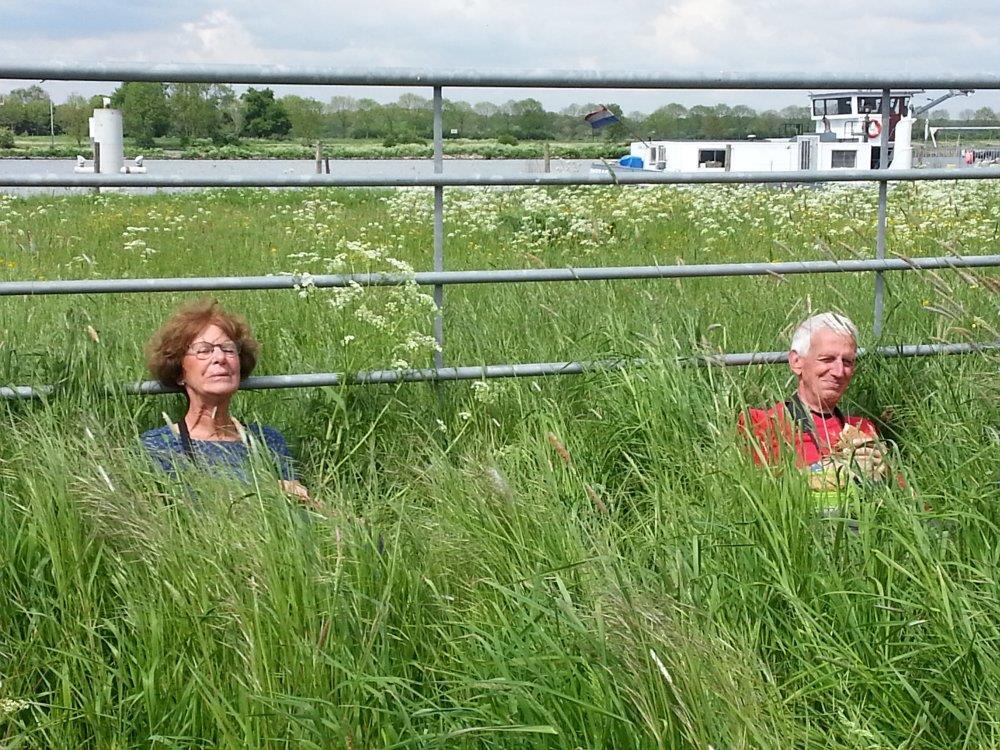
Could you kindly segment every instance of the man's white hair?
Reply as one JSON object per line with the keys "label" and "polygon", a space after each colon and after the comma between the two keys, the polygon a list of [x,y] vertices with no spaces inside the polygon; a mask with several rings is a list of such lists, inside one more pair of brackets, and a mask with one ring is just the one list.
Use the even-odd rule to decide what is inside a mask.
{"label": "man's white hair", "polygon": [[813,335],[819,330],[826,329],[842,335],[849,335],[857,345],[858,330],[851,320],[845,316],[834,312],[824,312],[812,316],[803,321],[794,331],[791,342],[791,349],[801,356],[806,356],[809,351]]}

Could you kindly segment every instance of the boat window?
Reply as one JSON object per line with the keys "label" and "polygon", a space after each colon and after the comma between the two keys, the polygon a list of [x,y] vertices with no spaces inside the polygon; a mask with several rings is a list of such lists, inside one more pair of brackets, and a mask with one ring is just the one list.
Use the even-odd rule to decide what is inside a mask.
{"label": "boat window", "polygon": [[879,112],[881,107],[881,97],[859,97],[859,114],[869,114]]}
{"label": "boat window", "polygon": [[[881,97],[859,97],[858,102],[860,114],[872,114],[881,112]],[[907,111],[908,97],[890,97],[890,113],[905,115]]]}
{"label": "boat window", "polygon": [[851,97],[837,97],[839,98],[820,99],[814,100],[814,115],[847,115],[852,114]]}
{"label": "boat window", "polygon": [[726,166],[726,149],[700,149],[698,153],[698,167],[717,168],[721,168]]}
{"label": "boat window", "polygon": [[831,155],[831,168],[846,168],[851,169],[856,167],[856,163],[857,151],[853,150],[832,150]]}

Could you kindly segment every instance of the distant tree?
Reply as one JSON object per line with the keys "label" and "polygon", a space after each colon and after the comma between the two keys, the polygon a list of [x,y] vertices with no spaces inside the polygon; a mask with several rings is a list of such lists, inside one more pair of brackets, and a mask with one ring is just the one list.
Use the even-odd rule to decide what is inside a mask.
{"label": "distant tree", "polygon": [[697,105],[690,108],[688,112],[688,117],[691,122],[690,124],[697,129],[696,135],[702,135],[709,138],[719,138],[723,137],[725,130],[725,124],[723,120],[717,113],[717,106],[701,105]]}
{"label": "distant tree", "polygon": [[548,114],[540,102],[535,99],[529,98],[510,103],[509,111],[511,118],[511,123],[514,133],[518,138],[539,140],[553,137]]}
{"label": "distant tree", "polygon": [[378,122],[380,114],[380,104],[371,98],[362,98],[357,101],[357,113],[351,135],[360,138],[370,138],[385,134],[385,131]]}
{"label": "distant tree", "polygon": [[370,125],[376,137],[384,137],[396,142],[405,142],[408,136],[416,137],[414,133],[404,132],[407,130],[405,121],[406,111],[395,104],[378,105],[369,112],[375,116],[370,119]]}
{"label": "distant tree", "polygon": [[490,102],[479,102],[473,105],[473,111],[480,116],[487,118],[494,116],[500,112],[501,108],[497,104]]}
{"label": "distant tree", "polygon": [[213,87],[212,96],[218,115],[218,130],[212,134],[212,141],[218,144],[232,144],[237,143],[243,126],[244,116],[244,104],[230,85],[217,84]]}
{"label": "distant tree", "polygon": [[785,107],[778,112],[783,117],[789,120],[810,120],[811,116],[811,109],[807,106],[801,106],[791,105]]}
{"label": "distant tree", "polygon": [[358,107],[358,100],[349,96],[338,95],[330,98],[326,108],[326,112],[350,112],[357,111]]}
{"label": "distant tree", "polygon": [[936,121],[950,121],[952,117],[948,109],[940,108],[930,112],[929,119]]}
{"label": "distant tree", "polygon": [[56,122],[63,132],[75,138],[77,146],[82,146],[84,138],[89,136],[89,119],[94,108],[88,100],[82,96],[74,93],[70,95],[64,103],[56,106],[55,113]]}
{"label": "distant tree", "polygon": [[154,138],[166,135],[170,126],[170,112],[167,101],[166,87],[163,83],[147,82],[125,82],[113,93],[111,99],[112,105],[122,111],[124,134],[134,138],[138,146],[152,146]]}
{"label": "distant tree", "polygon": [[433,106],[433,101],[415,94],[407,93],[400,96],[397,102],[380,106],[378,110],[381,122],[376,123],[377,134],[399,143],[408,142],[421,142],[432,135],[433,127],[433,119],[431,113]]}
{"label": "distant tree", "polygon": [[267,88],[260,90],[251,87],[240,97],[244,105],[242,133],[250,137],[283,137],[288,135],[292,127],[291,122],[285,109],[279,101],[275,100],[273,90]]}
{"label": "distant tree", "polygon": [[973,120],[983,124],[995,123],[997,119],[997,115],[993,110],[988,107],[982,107],[973,112]]}
{"label": "distant tree", "polygon": [[643,126],[643,132],[649,136],[658,139],[666,139],[682,136],[682,119],[687,117],[688,111],[686,107],[676,103],[670,103],[655,110],[644,119]]}
{"label": "distant tree", "polygon": [[458,137],[469,137],[473,135],[472,126],[478,118],[471,105],[463,101],[444,100],[443,105],[443,123],[446,137],[452,129],[458,130]]}
{"label": "distant tree", "polygon": [[766,110],[755,117],[753,124],[754,133],[759,136],[768,137],[788,134],[781,130],[786,125],[786,121],[774,110]]}
{"label": "distant tree", "polygon": [[558,111],[561,115],[572,118],[581,118],[601,105],[590,103],[586,104],[571,104]]}
{"label": "distant tree", "polygon": [[793,105],[784,107],[777,113],[781,123],[777,126],[781,135],[788,135],[796,133],[807,132],[811,131],[814,127],[811,118],[811,108],[808,106],[797,106]]}
{"label": "distant tree", "polygon": [[756,112],[748,106],[740,104],[733,106],[730,110],[728,117],[728,137],[743,138],[757,129],[755,121],[757,117]]}
{"label": "distant tree", "polygon": [[41,135],[49,133],[50,127],[50,109],[51,101],[47,92],[37,85],[26,88],[15,89],[5,96],[0,98],[0,126],[6,126],[14,132],[29,135]]}
{"label": "distant tree", "polygon": [[288,94],[279,101],[285,109],[291,124],[291,137],[310,142],[315,141],[322,135],[324,123],[323,112],[323,106],[318,100]]}
{"label": "distant tree", "polygon": [[344,137],[349,136],[358,106],[357,100],[353,97],[343,96],[333,96],[323,110],[328,119],[329,134],[336,137]]}
{"label": "distant tree", "polygon": [[229,87],[222,87],[210,84],[198,83],[176,83],[170,85],[168,91],[169,96],[168,101],[170,112],[172,131],[185,140],[193,138],[215,138],[221,128],[223,115],[220,103]]}
{"label": "distant tree", "polygon": [[411,93],[403,93],[398,99],[396,104],[401,108],[409,110],[433,110],[433,100]]}

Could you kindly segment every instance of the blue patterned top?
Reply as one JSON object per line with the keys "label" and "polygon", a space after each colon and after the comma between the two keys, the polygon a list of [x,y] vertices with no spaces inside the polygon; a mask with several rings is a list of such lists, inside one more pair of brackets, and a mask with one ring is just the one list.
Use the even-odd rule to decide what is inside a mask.
{"label": "blue patterned top", "polygon": [[[260,452],[265,448],[273,461],[281,479],[290,480],[297,479],[291,455],[284,437],[276,428],[248,423],[244,428],[250,445],[240,440],[233,441],[191,440],[191,446],[200,466],[204,466],[215,474],[232,476],[246,482],[251,481],[247,470],[251,451]],[[190,464],[190,460],[185,453],[180,436],[167,425],[144,433],[141,438],[144,447],[156,464],[169,474],[175,476],[181,468]]]}

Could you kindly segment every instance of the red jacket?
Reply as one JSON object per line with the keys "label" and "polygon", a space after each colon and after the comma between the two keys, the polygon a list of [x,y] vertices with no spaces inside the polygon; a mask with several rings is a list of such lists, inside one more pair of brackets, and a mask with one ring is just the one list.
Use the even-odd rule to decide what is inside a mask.
{"label": "red jacket", "polygon": [[833,428],[819,431],[815,422],[810,430],[801,429],[784,404],[779,402],[768,410],[751,408],[739,415],[738,426],[741,432],[750,442],[755,463],[771,465],[780,462],[783,451],[791,449],[795,451],[795,464],[801,468],[808,467],[831,453],[831,444],[835,443],[844,424],[850,424],[872,438],[877,438],[877,430],[871,421],[862,417],[844,416],[837,412],[825,421]]}

